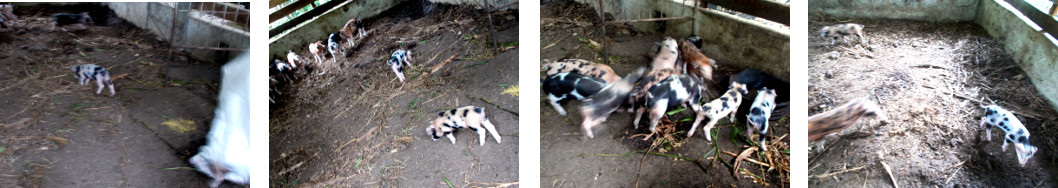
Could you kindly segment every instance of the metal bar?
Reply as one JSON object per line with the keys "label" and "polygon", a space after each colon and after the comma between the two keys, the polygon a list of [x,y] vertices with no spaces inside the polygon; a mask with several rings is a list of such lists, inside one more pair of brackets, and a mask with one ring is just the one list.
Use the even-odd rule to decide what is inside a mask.
{"label": "metal bar", "polygon": [[491,10],[489,0],[484,0],[485,8],[489,23],[488,24],[490,31],[492,41],[494,50],[497,52],[494,52],[498,55],[500,51],[499,45],[497,43],[495,33],[495,28],[493,25],[493,21],[491,15],[492,11],[488,11]]}
{"label": "metal bar", "polygon": [[171,29],[169,35],[169,42],[170,46],[169,53],[169,60],[173,60],[173,50],[175,45],[175,41],[174,40],[177,15],[179,9],[180,3],[178,2],[173,8],[173,14],[171,22]]}
{"label": "metal bar", "polygon": [[269,31],[269,38],[274,37],[286,31],[295,27],[301,23],[327,12],[331,9],[338,6],[344,5],[348,3],[352,2],[352,0],[332,0],[319,6],[284,23]]}
{"label": "metal bar", "polygon": [[[607,51],[606,32],[606,24],[599,24],[602,28],[601,39],[602,47],[601,52],[603,56],[603,60],[606,64],[610,64],[608,56],[606,52]],[[600,21],[605,23],[605,12],[604,5],[602,2],[602,0],[598,0],[599,16]]]}
{"label": "metal bar", "polygon": [[695,17],[691,16],[686,16],[682,17],[673,17],[653,18],[642,19],[630,20],[622,20],[614,21],[604,22],[604,24],[619,24],[624,23],[645,22],[662,21],[677,20],[688,19],[692,19]]}
{"label": "metal bar", "polygon": [[1005,0],[1010,4],[1016,9],[1028,18],[1032,22],[1041,27],[1043,32],[1047,32],[1053,36],[1058,36],[1058,22],[1054,18],[1039,10],[1034,7],[1023,0]]}
{"label": "metal bar", "polygon": [[174,46],[177,48],[197,49],[206,50],[225,51],[231,51],[244,52],[248,49],[235,48],[231,48],[211,47],[191,46]]}

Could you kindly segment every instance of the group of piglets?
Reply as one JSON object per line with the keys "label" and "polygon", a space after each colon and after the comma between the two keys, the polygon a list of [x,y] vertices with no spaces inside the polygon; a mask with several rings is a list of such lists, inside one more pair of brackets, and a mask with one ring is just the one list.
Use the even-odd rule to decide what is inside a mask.
{"label": "group of piglets", "polygon": [[[882,124],[889,124],[888,118],[877,104],[868,97],[863,97],[852,100],[843,105],[825,112],[808,117],[809,140],[816,143],[816,148],[822,150],[824,143],[824,137],[854,125],[866,118],[879,118]],[[1029,132],[1013,113],[997,105],[982,106],[985,113],[980,122],[979,128],[985,128],[986,140],[991,141],[991,127],[998,127],[1006,132],[1002,148],[1004,152],[1009,144],[1013,142],[1019,164],[1024,167],[1027,162],[1036,152],[1037,148],[1029,143]],[[853,23],[843,23],[820,28],[820,37],[834,45],[839,38],[846,44],[849,37],[855,37],[859,39],[860,44],[867,44],[863,31],[864,25]]]}
{"label": "group of piglets", "polygon": [[[357,17],[346,22],[346,24],[336,32],[328,35],[326,42],[320,41],[313,42],[308,45],[308,50],[317,64],[322,66],[327,55],[323,52],[329,53],[333,64],[336,63],[341,54],[345,54],[347,48],[355,47],[355,40],[366,38],[367,34],[366,28],[362,20]],[[405,80],[404,73],[406,66],[411,66],[411,57],[412,53],[410,50],[398,49],[392,53],[390,58],[387,63],[401,83]],[[304,63],[298,55],[290,50],[287,55],[287,62],[277,59],[269,66],[276,72],[283,73],[297,68],[299,62]]]}
{"label": "group of piglets", "polygon": [[[733,77],[726,92],[702,105],[703,100],[712,95],[708,93],[707,84],[719,84],[713,80],[712,72],[716,67],[716,61],[705,56],[699,49],[702,40],[693,36],[678,41],[672,38],[665,38],[652,53],[653,57],[650,68],[642,67],[622,77],[606,65],[580,59],[561,59],[553,62],[546,60],[541,64],[545,76],[541,84],[549,102],[560,115],[567,115],[566,110],[558,103],[567,99],[573,99],[583,101],[580,111],[584,119],[581,125],[585,135],[590,138],[594,137],[593,129],[604,122],[612,112],[625,111],[635,113],[634,127],[638,129],[643,113],[647,114],[650,132],[654,133],[660,120],[670,108],[681,106],[690,109],[696,116],[687,136],[691,138],[704,118],[710,119],[702,130],[708,140],[713,140],[709,132],[721,118],[730,116],[732,123],[743,98],[752,90],[759,91],[747,116],[747,127],[759,133],[762,149],[767,150],[765,140],[771,111],[775,109],[776,90],[767,88],[779,85],[781,81],[756,69],[746,69]],[[753,132],[747,130],[747,138],[751,137]],[[782,93],[788,96],[788,89]]]}

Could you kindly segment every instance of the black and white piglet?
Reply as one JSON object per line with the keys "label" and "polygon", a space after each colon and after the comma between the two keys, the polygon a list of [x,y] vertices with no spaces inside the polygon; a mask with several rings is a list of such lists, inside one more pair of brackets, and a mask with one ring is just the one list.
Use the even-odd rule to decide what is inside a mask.
{"label": "black and white piglet", "polygon": [[93,64],[82,64],[71,67],[71,69],[74,73],[74,77],[78,79],[80,85],[84,85],[88,84],[92,80],[96,80],[98,87],[96,94],[100,94],[104,87],[104,84],[109,88],[111,97],[115,94],[115,90],[111,81],[110,73],[104,68],[100,66]]}
{"label": "black and white piglet", "polygon": [[979,127],[985,127],[987,140],[990,141],[991,135],[991,129],[994,125],[1005,131],[1004,142],[1002,146],[1002,150],[1005,151],[1009,143],[1014,143],[1019,163],[1023,168],[1028,160],[1032,157],[1037,150],[1037,148],[1029,143],[1029,138],[1030,134],[1021,122],[1011,112],[996,105],[990,105],[985,107],[985,115],[982,119]]}
{"label": "black and white piglet", "polygon": [[861,44],[866,44],[865,41],[862,30],[864,27],[863,25],[852,23],[847,23],[843,24],[839,24],[830,26],[824,26],[820,31],[821,35],[820,36],[825,39],[830,41],[831,45],[834,45],[836,40],[840,38],[846,43],[848,44],[847,37],[851,36],[855,36],[859,38]]}
{"label": "black and white piglet", "polygon": [[328,41],[327,48],[332,57],[332,62],[337,62],[335,61],[340,57],[335,54],[340,54],[345,51],[345,48],[338,43],[342,40],[341,36],[337,33],[331,33],[329,37],[328,36]]}
{"label": "black and white piglet", "polygon": [[588,138],[593,138],[593,127],[600,125],[607,119],[610,114],[622,108],[628,108],[628,98],[633,90],[636,82],[641,79],[646,69],[641,67],[617,81],[609,84],[598,92],[592,95],[584,102],[580,108],[581,113],[583,117],[582,128]]}
{"label": "black and white piglet", "polygon": [[63,31],[67,31],[65,26],[69,26],[74,27],[75,30],[83,30],[88,28],[83,24],[90,24],[94,23],[91,18],[87,12],[83,12],[79,14],[55,14],[53,17],[53,21],[51,24],[51,31],[54,31],[57,26],[61,28]]}
{"label": "black and white piglet", "polygon": [[[702,130],[706,136],[707,140],[711,141],[711,135],[709,132],[721,118],[730,115],[729,121],[734,122],[734,117],[737,112],[737,108],[741,104],[743,96],[747,94],[748,92],[745,85],[738,82],[733,82],[729,87],[729,89],[721,97],[711,101],[702,106],[702,110],[698,115],[699,119],[706,117],[711,120],[704,126]],[[697,119],[688,133],[687,138],[691,138],[699,124]]]}
{"label": "black and white piglet", "polygon": [[747,116],[748,122],[747,120],[746,138],[749,139],[754,131],[760,133],[760,145],[763,151],[767,151],[766,137],[768,129],[768,118],[770,118],[771,114],[775,107],[775,99],[776,95],[775,90],[770,89],[764,88],[758,91],[758,93]]}
{"label": "black and white piglet", "polygon": [[401,49],[396,51],[392,54],[390,59],[388,60],[388,64],[395,73],[402,83],[405,79],[403,72],[405,68],[405,63],[407,66],[411,66],[410,59],[411,61],[411,56],[412,52],[408,50]]}
{"label": "black and white piglet", "polygon": [[686,75],[681,75],[672,74],[652,86],[642,100],[638,100],[638,103],[633,105],[636,109],[636,116],[634,120],[635,129],[638,129],[638,123],[644,112],[649,110],[650,125],[649,130],[652,132],[656,131],[656,127],[661,118],[664,116],[668,108],[681,105],[689,108],[695,112],[699,112],[699,115],[695,118],[694,123],[696,126],[702,119],[700,113],[702,109],[699,103],[703,89],[699,79]]}
{"label": "black and white piglet", "polygon": [[494,125],[489,120],[483,108],[472,106],[467,106],[446,111],[442,111],[438,113],[438,117],[432,121],[426,129],[426,133],[430,135],[432,140],[436,141],[443,137],[447,137],[455,145],[455,139],[452,133],[457,130],[465,128],[469,128],[477,133],[479,137],[479,144],[483,145],[485,141],[486,132],[490,132],[497,143],[501,143],[501,138]]}
{"label": "black and white piglet", "polygon": [[565,72],[556,74],[547,78],[542,81],[542,89],[550,101],[550,103],[559,114],[565,116],[567,113],[558,102],[571,98],[578,100],[584,100],[603,89],[607,85],[605,81],[599,78],[594,77],[574,72]]}

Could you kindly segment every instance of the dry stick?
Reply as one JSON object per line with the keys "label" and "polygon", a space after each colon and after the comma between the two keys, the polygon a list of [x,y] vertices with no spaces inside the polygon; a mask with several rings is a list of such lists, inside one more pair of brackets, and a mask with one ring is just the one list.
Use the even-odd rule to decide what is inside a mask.
{"label": "dry stick", "polygon": [[893,185],[895,188],[899,188],[899,185],[898,185],[896,180],[891,171],[891,169],[889,165],[883,160],[885,160],[881,152],[878,152],[878,155],[879,161],[882,165],[883,167],[886,171],[889,176],[891,181],[892,181]]}
{"label": "dry stick", "polygon": [[655,142],[645,151],[643,156],[641,158],[637,172],[635,184],[634,184],[636,188],[638,188],[639,183],[641,176],[641,171],[645,158],[653,149],[657,144],[658,146],[657,139],[655,139]]}
{"label": "dry stick", "polygon": [[[761,162],[751,158],[746,158],[745,161],[756,164],[761,166],[770,168],[772,166],[766,163]],[[729,155],[734,157],[738,157],[740,155],[726,151],[721,151],[721,153]]]}
{"label": "dry stick", "polygon": [[732,175],[736,178],[734,179],[739,180],[738,171],[740,169],[739,167],[741,163],[740,162],[744,160],[752,153],[758,149],[758,147],[750,147],[737,156],[734,162],[733,170],[733,174]]}
{"label": "dry stick", "polygon": [[838,171],[836,172],[826,173],[818,175],[810,175],[809,178],[825,179],[830,177],[833,176],[850,172],[853,172],[865,169],[866,166],[862,166],[858,167],[855,167],[855,168]]}
{"label": "dry stick", "polygon": [[435,73],[446,65],[452,62],[459,54],[454,54],[442,62],[434,66],[429,74],[431,74]]}

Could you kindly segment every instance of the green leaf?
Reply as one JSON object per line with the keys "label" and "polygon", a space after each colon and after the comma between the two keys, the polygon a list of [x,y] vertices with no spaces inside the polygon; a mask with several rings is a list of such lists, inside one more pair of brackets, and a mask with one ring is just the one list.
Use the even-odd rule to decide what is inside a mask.
{"label": "green leaf", "polygon": [[666,115],[669,115],[670,116],[675,114],[686,110],[686,108],[680,107],[680,108],[667,112],[666,111]]}

